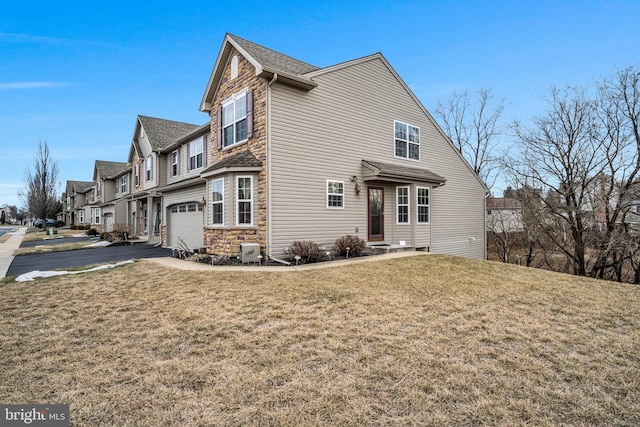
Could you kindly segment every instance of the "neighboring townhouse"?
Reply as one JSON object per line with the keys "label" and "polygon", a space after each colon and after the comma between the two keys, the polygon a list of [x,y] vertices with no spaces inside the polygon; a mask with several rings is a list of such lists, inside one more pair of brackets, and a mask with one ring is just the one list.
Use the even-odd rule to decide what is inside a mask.
{"label": "neighboring townhouse", "polygon": [[93,194],[93,190],[95,183],[91,181],[67,181],[64,194],[62,198],[63,202],[63,220],[67,226],[78,225],[86,225],[90,224],[90,213],[88,205],[87,193]]}
{"label": "neighboring townhouse", "polygon": [[487,198],[486,204],[487,210],[487,230],[497,233],[508,232],[523,231],[522,215],[523,211],[522,204],[518,199],[506,197],[501,198]]}
{"label": "neighboring townhouse", "polygon": [[207,167],[207,156],[210,125],[208,123],[195,129],[164,149],[161,153],[161,161],[165,162],[164,170],[166,170],[165,185],[158,187],[156,191],[162,196],[163,204],[164,220],[162,224],[163,242],[165,246],[174,247],[187,247],[191,249],[196,249],[204,246],[204,235],[203,231],[204,219],[203,213],[206,193],[205,179],[200,176],[202,171]]}
{"label": "neighboring townhouse", "polygon": [[95,183],[96,196],[92,210],[92,225],[99,231],[111,232],[115,223],[127,223],[127,218],[126,213],[119,212],[120,216],[116,215],[116,205],[118,201],[118,197],[122,198],[124,194],[121,189],[122,177],[126,177],[130,168],[129,164],[125,162],[119,162],[95,160],[93,179]]}
{"label": "neighboring townhouse", "polygon": [[166,162],[163,157],[162,151],[167,147],[172,145],[182,137],[200,126],[196,125],[144,116],[138,116],[136,122],[128,158],[132,171],[132,182],[127,199],[128,203],[126,210],[128,217],[127,223],[133,227],[135,234],[147,236],[150,243],[161,243],[162,205],[162,198],[157,189],[167,184]]}
{"label": "neighboring townhouse", "polygon": [[[349,234],[360,236],[371,245],[396,245],[435,252],[482,258],[486,257],[485,214],[486,188],[418,99],[380,53],[324,68],[319,68],[227,33],[218,55],[200,107],[212,120],[207,166],[199,175],[205,179],[204,244],[210,252],[230,255],[238,253],[241,243],[259,243],[262,253],[279,259],[294,241],[310,240],[329,247],[338,237]],[[128,159],[133,163],[147,159],[153,149],[140,147]],[[160,203],[150,187],[142,197],[148,205]]]}

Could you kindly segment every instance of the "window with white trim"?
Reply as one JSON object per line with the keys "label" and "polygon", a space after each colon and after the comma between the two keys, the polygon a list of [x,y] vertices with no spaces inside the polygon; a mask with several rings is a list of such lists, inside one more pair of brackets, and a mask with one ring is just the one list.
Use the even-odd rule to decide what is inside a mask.
{"label": "window with white trim", "polygon": [[246,91],[235,95],[233,97],[222,104],[222,127],[223,147],[227,147],[242,142],[247,139],[247,102]]}
{"label": "window with white trim", "polygon": [[92,209],[93,213],[93,223],[96,224],[100,224],[101,222],[101,209],[99,208],[94,208]]}
{"label": "window with white trim", "polygon": [[84,210],[80,210],[79,212],[78,210],[78,219],[79,223],[84,223],[85,221],[84,214]]}
{"label": "window with white trim", "polygon": [[326,207],[334,209],[340,209],[344,208],[344,182],[342,181],[327,180],[326,195]]}
{"label": "window with white trim", "polygon": [[123,175],[120,179],[120,193],[125,193],[127,192],[128,182],[127,175]]}
{"label": "window with white trim", "polygon": [[99,180],[96,185],[96,197],[99,198],[101,197],[101,181]]}
{"label": "window with white trim", "polygon": [[152,157],[153,156],[149,155],[146,160],[145,163],[146,177],[146,181],[151,181],[152,179]]}
{"label": "window with white trim", "polygon": [[419,128],[402,122],[394,121],[394,128],[395,142],[394,146],[395,152],[395,157],[405,158],[412,160],[419,160],[420,142],[420,132]]}
{"label": "window with white trim", "polygon": [[409,193],[409,186],[403,186],[401,187],[396,187],[396,201],[397,213],[396,224],[410,224],[409,207],[410,200]]}
{"label": "window with white trim", "polygon": [[198,169],[203,167],[204,163],[204,138],[197,138],[199,139],[190,142],[188,147],[189,157],[189,170],[193,170]]}
{"label": "window with white trim", "polygon": [[224,225],[224,179],[217,179],[211,182],[212,200],[212,225]]}
{"label": "window with white trim", "polygon": [[253,178],[249,176],[241,176],[236,178],[236,199],[237,221],[237,225],[252,225],[252,211],[253,201],[252,197],[253,191]]}
{"label": "window with white trim", "polygon": [[426,187],[417,187],[417,194],[416,198],[417,202],[417,223],[422,224],[426,224],[430,222],[429,216],[430,200],[430,188]]}
{"label": "window with white trim", "polygon": [[178,176],[179,172],[179,150],[175,150],[171,153],[170,157],[171,161],[171,176],[174,177]]}
{"label": "window with white trim", "polygon": [[136,187],[140,185],[140,170],[139,165],[137,162],[134,166],[134,184]]}

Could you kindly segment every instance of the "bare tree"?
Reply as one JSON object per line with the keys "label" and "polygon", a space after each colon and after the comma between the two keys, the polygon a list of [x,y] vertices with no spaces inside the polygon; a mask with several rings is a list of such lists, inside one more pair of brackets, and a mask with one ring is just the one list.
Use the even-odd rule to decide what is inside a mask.
{"label": "bare tree", "polygon": [[56,214],[59,207],[57,196],[57,190],[58,168],[57,164],[51,157],[48,145],[46,141],[40,141],[35,158],[33,173],[30,169],[25,172],[25,188],[19,194],[25,204],[33,215],[44,220]]}
{"label": "bare tree", "polygon": [[640,73],[630,67],[600,81],[594,95],[588,96],[586,89],[571,87],[563,89],[552,88],[548,101],[549,109],[545,115],[534,118],[529,128],[516,124],[515,129],[521,157],[509,159],[512,175],[522,184],[530,184],[544,189],[545,194],[539,196],[540,212],[535,218],[544,232],[544,238],[567,257],[575,274],[615,280],[640,280],[640,246],[638,242],[638,220],[635,229],[629,219],[640,203]]}
{"label": "bare tree", "polygon": [[477,91],[477,97],[475,101],[470,99],[467,91],[456,93],[445,103],[438,103],[435,112],[444,130],[457,148],[478,175],[489,188],[493,186],[499,174],[501,164],[500,160],[504,153],[500,153],[498,137],[502,132],[499,122],[504,109],[504,100],[492,104],[493,98],[492,89],[483,88]]}
{"label": "bare tree", "polygon": [[[572,262],[575,274],[587,275],[586,242],[589,229],[594,221],[593,207],[589,205],[589,197],[595,179],[604,170],[606,163],[606,151],[600,143],[601,139],[596,124],[596,103],[588,99],[584,90],[571,87],[561,90],[553,87],[548,100],[549,110],[546,115],[533,118],[531,127],[525,127],[518,124],[514,126],[520,151],[520,159],[512,159],[509,163],[520,186],[529,185],[546,189],[553,197],[539,197],[538,202],[551,217],[544,227],[547,236]],[[544,221],[542,215],[539,220]]]}

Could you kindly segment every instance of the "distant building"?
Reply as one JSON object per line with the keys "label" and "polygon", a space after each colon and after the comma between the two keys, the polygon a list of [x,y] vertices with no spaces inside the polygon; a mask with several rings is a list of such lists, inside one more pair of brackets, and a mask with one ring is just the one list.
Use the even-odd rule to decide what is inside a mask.
{"label": "distant building", "polygon": [[486,203],[487,211],[487,231],[500,232],[514,232],[523,230],[522,215],[522,204],[518,199],[507,197],[501,198],[488,198]]}

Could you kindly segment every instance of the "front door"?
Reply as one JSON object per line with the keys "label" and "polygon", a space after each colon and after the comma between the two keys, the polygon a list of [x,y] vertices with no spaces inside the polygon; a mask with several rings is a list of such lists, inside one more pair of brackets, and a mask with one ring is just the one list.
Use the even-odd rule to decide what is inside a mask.
{"label": "front door", "polygon": [[384,189],[381,187],[368,187],[368,241],[379,241],[384,240]]}

